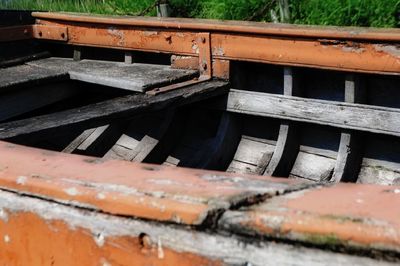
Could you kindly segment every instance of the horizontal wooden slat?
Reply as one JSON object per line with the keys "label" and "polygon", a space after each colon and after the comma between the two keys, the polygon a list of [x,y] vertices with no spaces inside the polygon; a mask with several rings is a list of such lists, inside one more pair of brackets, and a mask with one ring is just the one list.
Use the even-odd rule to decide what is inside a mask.
{"label": "horizontal wooden slat", "polygon": [[33,133],[43,133],[50,130],[56,130],[68,126],[75,126],[84,125],[86,128],[99,126],[115,119],[128,118],[140,112],[160,110],[172,105],[176,107],[183,104],[188,104],[208,98],[226,93],[227,83],[220,81],[210,81],[201,83],[185,88],[176,90],[156,96],[152,96],[141,94],[130,95],[97,103],[82,107],[27,119],[12,122],[0,124],[0,139],[7,139],[21,135],[25,135]]}
{"label": "horizontal wooden slat", "polygon": [[348,103],[319,100],[288,96],[283,96],[265,93],[235,90],[231,90],[228,97],[227,110],[233,112],[298,121],[331,126],[336,127],[384,134],[396,136],[400,136],[400,111],[399,109]]}
{"label": "horizontal wooden slat", "polygon": [[68,76],[67,72],[59,69],[56,70],[54,69],[41,68],[36,66],[30,65],[19,65],[13,67],[5,68],[0,70],[0,88],[2,92],[11,87],[18,86],[36,84],[46,82],[54,81],[67,80]]}

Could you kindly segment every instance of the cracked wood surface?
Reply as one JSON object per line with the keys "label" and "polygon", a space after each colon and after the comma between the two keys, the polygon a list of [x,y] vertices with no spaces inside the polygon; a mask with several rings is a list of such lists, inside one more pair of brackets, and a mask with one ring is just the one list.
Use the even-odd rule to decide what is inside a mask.
{"label": "cracked wood surface", "polygon": [[108,161],[93,158],[27,148],[2,142],[0,146],[0,184],[1,188],[86,208],[114,214],[192,225],[200,225],[206,223],[221,211],[228,209],[239,204],[245,204],[255,200],[298,189],[303,187],[302,182],[291,180],[282,180],[265,177],[249,176],[240,176],[224,173],[139,164],[122,161]]}
{"label": "cracked wood surface", "polygon": [[371,266],[380,265],[384,266],[397,264],[354,255],[337,253],[325,250],[272,242],[250,242],[235,236],[229,236],[192,229],[182,226],[149,222],[118,216],[84,210],[18,194],[0,190],[0,234],[2,238],[0,242],[0,261],[9,265],[30,265],[34,266],[51,265],[67,266],[72,265],[82,266],[93,265],[178,265],[182,266],[191,265],[274,265],[293,266],[306,265],[311,266],[356,265]]}
{"label": "cracked wood surface", "polygon": [[327,247],[341,247],[358,249],[370,252],[374,251],[393,252],[397,254],[400,252],[400,211],[399,207],[400,201],[400,188],[380,186],[347,184],[336,184],[305,190],[270,199],[259,205],[235,211],[226,211],[219,222],[220,228],[231,231],[252,236],[269,237],[280,239],[297,241],[314,245],[319,245]]}

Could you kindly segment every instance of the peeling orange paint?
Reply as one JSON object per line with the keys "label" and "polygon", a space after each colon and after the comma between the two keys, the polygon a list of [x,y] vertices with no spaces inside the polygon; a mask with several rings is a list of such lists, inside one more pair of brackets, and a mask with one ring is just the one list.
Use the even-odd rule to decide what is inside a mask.
{"label": "peeling orange paint", "polygon": [[[161,247],[156,243],[151,243],[148,245],[144,245],[139,236],[116,236],[110,237],[94,236],[91,232],[86,229],[80,228],[72,228],[64,222],[58,220],[48,221],[33,213],[28,212],[24,213],[9,214],[7,221],[0,220],[0,264],[4,265],[23,266],[27,265],[34,266],[52,265],[63,266],[80,266],[97,265],[101,266],[112,265],[169,265],[173,266],[178,265],[182,266],[189,265],[222,265],[220,261],[190,253],[175,251],[165,247]],[[160,256],[160,248],[162,248],[162,256]]]}

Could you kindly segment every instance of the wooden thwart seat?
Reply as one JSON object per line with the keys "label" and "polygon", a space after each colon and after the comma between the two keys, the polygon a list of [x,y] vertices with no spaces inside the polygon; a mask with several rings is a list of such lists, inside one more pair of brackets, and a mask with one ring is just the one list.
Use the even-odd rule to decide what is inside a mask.
{"label": "wooden thwart seat", "polygon": [[92,60],[87,60],[75,61],[69,58],[55,58],[53,57],[30,62],[29,66],[38,66],[45,69],[52,69],[58,71],[69,73],[70,79],[106,86],[127,90],[140,92],[144,92],[149,89],[163,86],[182,81],[189,80],[197,75],[197,71],[177,69],[173,69],[169,66],[164,65],[142,64],[138,63],[132,64],[128,64],[121,62],[115,62]]}
{"label": "wooden thwart seat", "polygon": [[1,92],[11,87],[23,85],[34,84],[42,83],[48,81],[55,81],[64,80],[68,79],[68,73],[60,69],[56,69],[44,68],[33,65],[23,64],[25,65],[21,65],[0,69],[0,86]]}
{"label": "wooden thwart seat", "polygon": [[[7,139],[32,133],[44,133],[51,130],[55,130],[74,125],[76,127],[81,126],[83,130],[88,128],[102,126],[112,119],[122,119],[131,117],[132,115],[147,111],[155,111],[164,109],[170,106],[177,107],[181,105],[188,104],[215,96],[224,94],[228,92],[227,82],[219,81],[211,81],[201,83],[177,90],[156,96],[151,96],[144,94],[139,94],[129,95],[85,106],[45,115],[1,124],[0,127],[0,139]],[[42,134],[43,138],[47,134]]]}

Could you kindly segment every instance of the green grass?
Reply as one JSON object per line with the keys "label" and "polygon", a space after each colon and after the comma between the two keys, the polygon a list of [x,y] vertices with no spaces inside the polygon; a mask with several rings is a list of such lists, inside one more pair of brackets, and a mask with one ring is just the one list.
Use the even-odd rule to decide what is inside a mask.
{"label": "green grass", "polygon": [[[353,26],[394,27],[399,27],[400,5],[400,0],[291,0],[292,22],[299,24]],[[269,9],[260,14],[259,11],[273,0],[169,0],[174,11],[174,15],[182,17],[191,17],[221,19],[245,20],[252,17],[256,20],[267,21],[271,21],[271,14]],[[58,11],[65,11],[125,15],[135,15],[139,14],[154,3],[154,0],[38,0],[34,1],[30,0],[0,0],[0,8],[13,9],[28,9]],[[271,8],[277,11],[278,9],[276,4],[272,4]],[[155,15],[155,10],[153,9],[146,15]]]}
{"label": "green grass", "polygon": [[307,24],[332,25],[363,26],[382,27],[396,27],[400,26],[399,23],[400,0],[318,0],[304,0],[300,1],[293,1],[292,11],[293,10],[294,23]]}

